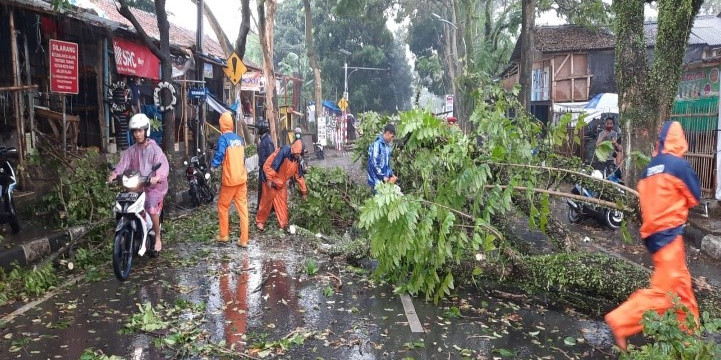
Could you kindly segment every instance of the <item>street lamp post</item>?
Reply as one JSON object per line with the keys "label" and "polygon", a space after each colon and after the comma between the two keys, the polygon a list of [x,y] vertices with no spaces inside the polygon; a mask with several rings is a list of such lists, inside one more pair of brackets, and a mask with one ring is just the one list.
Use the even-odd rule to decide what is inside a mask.
{"label": "street lamp post", "polygon": [[352,54],[348,51],[344,49],[340,49],[339,51],[344,54],[344,90],[343,97],[347,102],[348,98],[348,71],[347,56]]}
{"label": "street lamp post", "polygon": [[[447,20],[443,18],[439,15],[435,13],[432,13],[433,17],[440,21],[445,23],[453,27],[456,32],[458,31],[458,28],[454,23]],[[462,40],[464,49],[464,58],[467,57],[467,50],[465,38],[466,37],[462,36]]]}

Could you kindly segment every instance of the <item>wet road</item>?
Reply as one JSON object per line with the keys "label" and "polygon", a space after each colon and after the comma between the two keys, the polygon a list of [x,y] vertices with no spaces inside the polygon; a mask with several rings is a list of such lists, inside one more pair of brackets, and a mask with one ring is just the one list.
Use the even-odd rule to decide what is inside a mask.
{"label": "wet road", "polygon": [[[113,277],[109,262],[100,281],[84,281],[63,290],[4,325],[0,331],[0,359],[75,359],[91,349],[129,359],[162,359],[174,356],[179,350],[177,346],[159,346],[175,329],[121,332],[140,311],[139,304],[150,303],[160,317],[181,302],[200,306],[200,311],[176,313],[164,320],[183,318],[191,324],[197,345],[210,344],[227,350],[226,355],[209,352],[211,358],[275,355],[289,359],[395,359],[408,357],[420,359],[451,358],[578,358],[611,358],[611,338],[601,323],[534,306],[521,306],[482,294],[471,294],[461,289],[456,297],[435,305],[414,297],[413,302],[424,332],[412,333],[399,297],[389,285],[373,282],[367,269],[349,267],[344,261],[331,261],[314,253],[307,239],[272,231],[263,235],[252,233],[251,247],[244,251],[233,245],[215,245],[206,235],[178,236],[186,230],[182,228],[175,239],[168,238],[165,251],[158,260],[143,258],[136,262],[129,280],[121,283]],[[214,228],[212,208],[196,214],[202,227]],[[206,231],[192,224],[200,234]],[[198,355],[189,358],[203,357],[200,349]]]}
{"label": "wet road", "polygon": [[[181,225],[170,227],[165,238],[165,250],[159,259],[138,259],[129,280],[121,283],[115,279],[108,261],[98,281],[81,280],[76,284],[54,292],[48,299],[6,323],[0,323],[0,359],[77,359],[84,353],[114,355],[127,359],[205,358],[260,358],[273,355],[285,359],[458,359],[462,358],[549,359],[614,359],[610,332],[599,319],[588,319],[576,313],[551,310],[535,305],[520,305],[492,295],[460,288],[454,297],[437,304],[414,298],[412,302],[424,332],[413,333],[400,299],[391,286],[373,280],[367,268],[354,268],[339,260],[331,260],[315,252],[308,239],[272,230],[260,235],[252,230],[250,248],[243,250],[231,244],[217,245],[211,241],[217,227],[213,208],[205,208],[180,220]],[[592,234],[594,246],[619,249],[631,256],[647,257],[643,249],[621,244],[618,233],[600,228],[592,221],[574,226],[581,237]],[[692,263],[692,273],[717,269],[700,261]],[[231,217],[231,236],[237,236],[237,218]],[[140,306],[147,303],[155,310],[142,312]],[[149,327],[164,322],[172,324],[166,328]],[[539,235],[529,231],[524,237],[533,238]],[[139,323],[147,326],[143,331],[136,328]],[[719,281],[717,274],[708,281]]]}

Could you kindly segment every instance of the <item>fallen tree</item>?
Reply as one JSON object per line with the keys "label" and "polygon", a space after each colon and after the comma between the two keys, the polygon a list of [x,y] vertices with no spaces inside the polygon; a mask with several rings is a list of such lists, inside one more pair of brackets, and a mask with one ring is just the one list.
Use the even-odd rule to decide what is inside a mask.
{"label": "fallen tree", "polygon": [[[399,291],[423,295],[436,301],[452,292],[458,284],[473,283],[480,286],[506,289],[543,302],[576,309],[585,313],[599,315],[618,305],[634,290],[648,286],[649,272],[645,268],[609,254],[585,252],[565,225],[550,215],[551,196],[574,197],[558,189],[576,181],[608,195],[602,205],[624,210],[628,219],[637,220],[639,212],[636,192],[627,188],[622,193],[616,184],[592,178],[577,170],[583,168],[582,163],[553,154],[558,132],[566,134],[565,123],[548,131],[549,136],[541,137],[541,125],[525,116],[510,120],[504,116],[507,109],[517,104],[499,92],[493,102],[482,102],[471,117],[477,132],[468,136],[427,113],[412,111],[391,119],[374,115],[363,117],[361,124],[362,137],[358,140],[357,157],[364,158],[366,149],[386,122],[396,122],[399,142],[393,150],[393,165],[402,182],[402,193],[392,185],[381,185],[376,196],[365,199],[356,216],[362,239],[336,240],[335,245],[325,246],[326,253],[337,254],[346,249],[353,252],[354,256],[365,254],[364,248],[378,261],[378,273],[398,286]],[[546,233],[554,251],[539,255],[532,252],[528,243],[514,235],[507,219],[516,214],[527,217],[530,226]],[[696,281],[695,289],[702,310],[718,318],[720,293]]]}

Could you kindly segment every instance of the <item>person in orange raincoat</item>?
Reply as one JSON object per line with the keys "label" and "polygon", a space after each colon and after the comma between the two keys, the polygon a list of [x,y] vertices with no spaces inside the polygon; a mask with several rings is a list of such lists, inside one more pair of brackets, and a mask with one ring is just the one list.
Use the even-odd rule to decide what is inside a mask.
{"label": "person in orange raincoat", "polygon": [[[682,158],[689,148],[680,123],[667,121],[663,126],[651,161],[638,183],[642,216],[641,235],[653,259],[654,270],[650,280],[650,288],[638,290],[631,295],[628,300],[605,316],[605,320],[610,327],[618,347],[625,351],[627,344],[627,338],[642,331],[641,319],[645,311],[652,310],[662,314],[672,307],[672,294],[677,296],[698,321],[699,316],[698,307],[692,288],[691,277],[686,263],[685,250],[682,234],[688,215],[688,209],[697,205],[700,198],[700,185],[698,177],[687,161]],[[685,323],[685,312],[678,313],[680,323]]]}
{"label": "person in orange raincoat", "polygon": [[219,242],[224,243],[229,241],[229,211],[231,200],[235,203],[240,219],[241,234],[237,245],[241,247],[247,247],[249,235],[249,220],[247,202],[247,171],[245,165],[245,156],[244,152],[245,140],[233,132],[233,118],[229,112],[225,112],[220,117],[219,123],[222,134],[218,140],[217,150],[211,163],[213,170],[222,164],[222,173],[221,188],[218,203],[219,225],[219,234],[215,240]]}
{"label": "person in orange raincoat", "polygon": [[271,208],[274,208],[280,227],[285,229],[288,224],[287,197],[287,182],[292,176],[296,179],[302,194],[303,200],[307,199],[307,189],[299,161],[303,147],[302,141],[296,141],[290,146],[286,145],[274,151],[268,158],[262,166],[266,176],[266,181],[263,185],[263,189],[260,206],[256,216],[256,225],[259,231],[263,231],[265,222],[269,216]]}

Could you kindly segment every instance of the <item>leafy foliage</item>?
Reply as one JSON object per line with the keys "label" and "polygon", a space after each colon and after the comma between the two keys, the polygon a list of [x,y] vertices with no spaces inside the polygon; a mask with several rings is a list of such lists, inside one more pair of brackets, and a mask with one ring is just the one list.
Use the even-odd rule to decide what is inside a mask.
{"label": "leafy foliage", "polygon": [[[411,111],[400,114],[397,127],[397,142],[394,146],[392,166],[400,180],[402,193],[389,183],[377,187],[377,195],[365,201],[361,209],[359,225],[369,233],[372,255],[378,259],[378,273],[386,276],[399,286],[398,290],[415,294],[421,292],[435,301],[451,293],[455,286],[453,267],[480,252],[490,261],[495,261],[515,251],[494,224],[493,219],[514,212],[514,198],[525,198],[530,205],[530,226],[545,229],[550,212],[548,195],[536,197],[533,190],[560,183],[558,176],[541,168],[561,163],[566,164],[568,160],[554,153],[559,141],[565,141],[567,120],[545,131],[551,136],[542,137],[543,128],[537,120],[524,116],[513,94],[489,85],[471,118],[476,128],[470,137],[427,112]],[[361,156],[384,123],[395,120],[371,116],[362,122],[363,133],[355,156]],[[520,116],[512,120],[505,116],[510,109],[516,109]],[[537,167],[514,167],[501,164],[529,164]]]}
{"label": "leafy foliage", "polygon": [[[708,360],[721,358],[721,346],[712,338],[721,328],[721,319],[711,319],[708,313],[704,313],[701,320],[702,324],[697,324],[687,308],[681,303],[677,296],[674,296],[674,307],[670,309],[661,315],[651,310],[644,313],[642,323],[644,327],[644,334],[654,340],[649,344],[639,347],[629,346],[629,352],[621,354],[620,359],[650,360],[655,359],[691,359]],[[680,320],[678,314],[683,313],[688,314]]]}
{"label": "leafy foliage", "polygon": [[292,205],[294,209],[290,212],[293,222],[314,232],[321,232],[327,234],[332,234],[338,229],[344,230],[352,226],[358,217],[358,212],[363,200],[370,196],[370,189],[366,186],[359,186],[350,179],[349,175],[339,168],[327,169],[311,167],[305,175],[309,191],[307,201]]}
{"label": "leafy foliage", "polygon": [[37,297],[43,294],[58,283],[58,279],[52,266],[48,264],[43,266],[35,267],[28,269],[19,267],[16,263],[12,270],[6,274],[0,271],[0,307],[12,300],[23,298]]}
{"label": "leafy foliage", "polygon": [[58,215],[57,221],[64,226],[93,223],[110,216],[114,197],[114,190],[105,183],[109,171],[102,162],[97,150],[88,150],[69,167],[65,168],[59,173],[60,179],[54,190],[44,197],[42,203],[45,208],[54,210]]}

